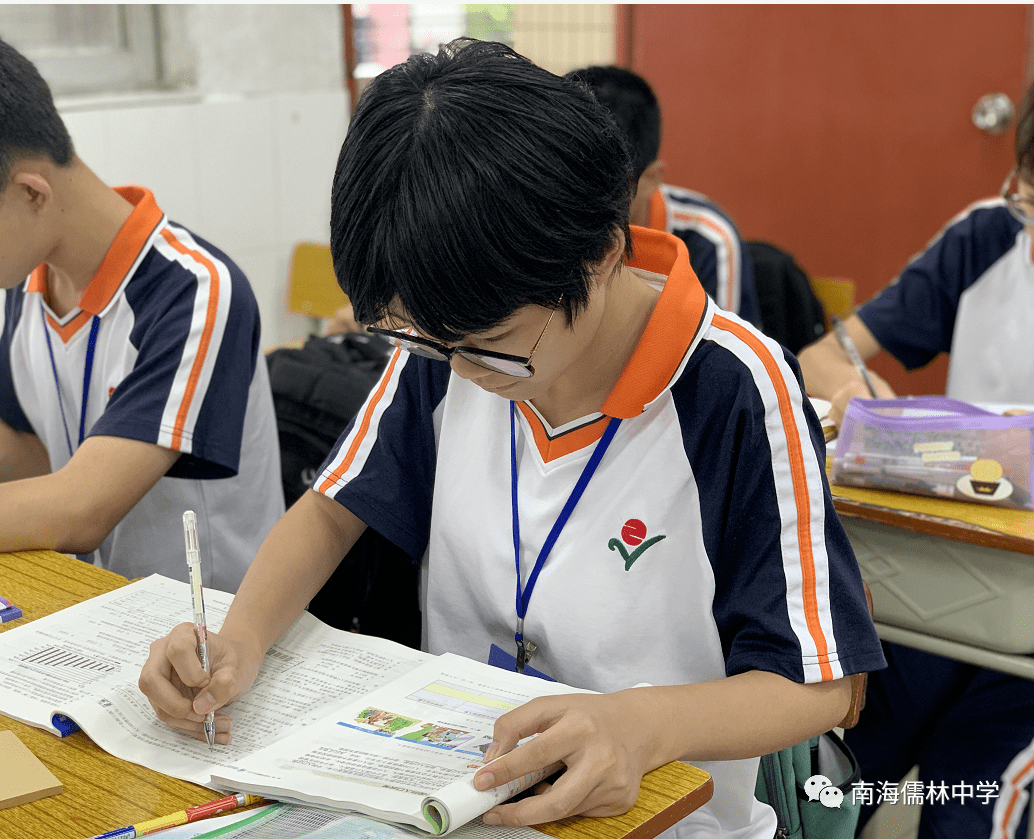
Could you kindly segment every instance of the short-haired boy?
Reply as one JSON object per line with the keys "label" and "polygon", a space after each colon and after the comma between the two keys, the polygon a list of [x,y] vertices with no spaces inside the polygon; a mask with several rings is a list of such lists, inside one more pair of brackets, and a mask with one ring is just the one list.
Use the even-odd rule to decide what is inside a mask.
{"label": "short-haired boy", "polygon": [[265,363],[260,363],[258,308],[245,276],[224,254],[164,216],[149,191],[140,187],[108,188],[77,155],[46,84],[30,61],[0,40],[0,301],[0,545],[0,550],[47,548],[78,554],[129,578],[155,573],[186,580],[181,513],[195,510],[205,555],[204,584],[235,592],[263,537],[283,512],[276,429]]}
{"label": "short-haired boy", "polygon": [[[489,810],[486,824],[535,824],[576,813],[610,816],[632,806],[644,772],[678,757],[700,764],[714,776],[715,797],[676,828],[681,836],[729,835],[772,839],[775,813],[754,798],[759,756],[836,726],[850,705],[849,676],[883,664],[854,559],[823,482],[822,438],[815,414],[805,405],[793,358],[750,327],[718,310],[694,277],[684,244],[664,232],[629,233],[630,169],[623,142],[606,112],[580,82],[554,76],[497,43],[459,42],[378,75],[362,95],[341,152],[332,197],[332,251],[359,321],[399,343],[382,379],[324,466],[320,479],[269,534],[212,648],[212,679],[201,672],[186,625],[155,643],[139,683],[162,720],[200,737],[202,716],[250,688],[266,650],[293,620],[368,524],[426,563],[426,648],[529,667],[603,695],[538,699],[499,718],[487,758],[504,757],[475,777],[483,790],[561,759],[568,769],[545,793]],[[217,739],[225,743],[231,719],[216,717]],[[201,688],[193,701],[176,686],[181,683]],[[537,732],[536,740],[513,751],[518,740]]]}

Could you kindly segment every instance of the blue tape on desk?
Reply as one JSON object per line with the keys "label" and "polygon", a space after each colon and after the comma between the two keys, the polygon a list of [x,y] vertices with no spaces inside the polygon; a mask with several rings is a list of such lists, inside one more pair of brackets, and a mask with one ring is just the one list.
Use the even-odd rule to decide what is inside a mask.
{"label": "blue tape on desk", "polygon": [[21,609],[5,598],[0,597],[0,623],[5,623],[10,622],[22,617],[23,613]]}
{"label": "blue tape on desk", "polygon": [[64,737],[79,730],[79,726],[71,719],[61,714],[55,714],[51,719],[52,724],[58,731],[61,737]]}

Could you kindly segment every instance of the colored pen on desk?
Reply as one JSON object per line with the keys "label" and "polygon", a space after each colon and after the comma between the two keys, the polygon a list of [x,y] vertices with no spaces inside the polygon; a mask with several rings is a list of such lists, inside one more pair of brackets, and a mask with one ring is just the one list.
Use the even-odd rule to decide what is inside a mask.
{"label": "colored pen on desk", "polygon": [[877,394],[864,362],[861,358],[842,321],[837,315],[831,315],[831,322],[836,338],[849,357],[853,365],[857,370],[873,398],[877,398]]}
{"label": "colored pen on desk", "polygon": [[[204,606],[200,561],[195,512],[187,510],[183,515],[183,522],[186,546],[186,557],[189,571],[192,599],[193,617],[198,643],[198,654],[201,665],[205,672],[209,672],[209,663],[207,641],[207,630]],[[214,748],[214,712],[209,712],[206,716],[204,722],[205,737],[210,749]]]}
{"label": "colored pen on desk", "polygon": [[118,829],[97,835],[92,839],[134,839],[172,827],[181,826],[188,823],[250,805],[265,802],[263,798],[253,795],[237,794],[197,806],[160,818],[146,821],[136,825]]}

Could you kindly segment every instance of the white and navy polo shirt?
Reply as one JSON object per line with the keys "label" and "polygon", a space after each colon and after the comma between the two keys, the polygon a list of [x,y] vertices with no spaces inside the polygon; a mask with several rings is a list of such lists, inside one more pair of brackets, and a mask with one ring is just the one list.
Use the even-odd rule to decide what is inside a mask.
{"label": "white and navy polo shirt", "polygon": [[909,370],[922,366],[941,352],[950,352],[947,395],[964,401],[1024,405],[1034,398],[1034,354],[1031,350],[1034,327],[1034,267],[1031,237],[1022,224],[1011,216],[1002,199],[976,202],[950,221],[921,254],[912,259],[897,279],[857,312],[879,343]]}
{"label": "white and navy polo shirt", "polygon": [[[36,434],[46,447],[54,472],[64,467],[78,447],[81,425],[85,436],[102,435],[150,442],[182,453],[180,459],[109,535],[95,555],[96,564],[133,579],[156,572],[175,579],[187,580],[181,514],[189,508],[197,513],[204,584],[234,593],[262,540],[284,510],[275,419],[266,368],[259,358],[260,325],[256,301],[245,275],[224,254],[166,218],[147,189],[127,186],[116,190],[135,206],[76,308],[58,318],[46,303],[46,265],[39,266],[23,285],[5,292],[0,321],[0,416],[11,428]],[[87,360],[91,338],[94,345],[84,421],[82,416]]]}
{"label": "white and navy polo shirt", "polygon": [[[622,418],[616,434],[543,567],[529,604],[524,635],[539,646],[532,666],[569,685],[609,692],[644,683],[662,685],[700,682],[760,668],[799,682],[829,680],[883,666],[882,653],[868,613],[856,561],[835,513],[824,479],[824,447],[820,426],[802,392],[795,360],[773,341],[708,299],[693,273],[684,244],[672,235],[634,228],[635,271],[663,289],[648,326],[601,412],[554,429],[528,404],[518,403],[516,439],[522,577],[526,574],[611,417]],[[492,643],[512,653],[514,647],[516,584],[511,509],[510,402],[452,374],[449,365],[396,351],[380,383],[332,452],[314,486],[426,564],[426,647],[433,653],[448,651],[485,661]],[[715,777],[715,797],[678,827],[679,836],[772,837],[775,814],[754,799],[758,760],[699,763]]]}
{"label": "white and navy polo shirt", "polygon": [[648,226],[652,229],[672,233],[682,240],[687,247],[691,265],[704,289],[721,308],[734,313],[755,325],[759,325],[760,314],[754,286],[753,264],[730,217],[707,197],[696,191],[664,184],[651,195]]}

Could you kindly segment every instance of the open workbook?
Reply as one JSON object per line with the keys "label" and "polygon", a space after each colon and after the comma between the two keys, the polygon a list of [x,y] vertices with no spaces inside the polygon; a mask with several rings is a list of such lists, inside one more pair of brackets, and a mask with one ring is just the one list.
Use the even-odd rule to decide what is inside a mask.
{"label": "open workbook", "polygon": [[[151,642],[191,616],[189,585],[155,575],[0,634],[0,713],[59,735],[78,724],[104,751],[162,773],[219,790],[254,792],[274,798],[357,812],[436,834],[446,833],[541,779],[538,775],[485,793],[474,790],[471,779],[482,763],[496,717],[536,696],[586,691],[513,673],[453,655],[432,656],[389,641],[332,629],[305,612],[269,652],[252,690],[227,709],[233,720],[232,745],[210,748],[160,723],[136,684]],[[205,600],[209,626],[218,631],[233,597],[208,589]]]}

